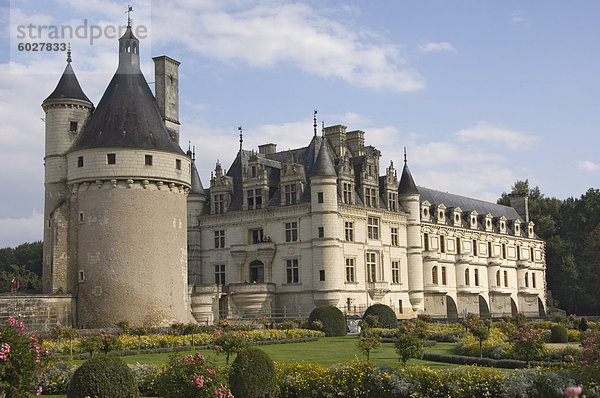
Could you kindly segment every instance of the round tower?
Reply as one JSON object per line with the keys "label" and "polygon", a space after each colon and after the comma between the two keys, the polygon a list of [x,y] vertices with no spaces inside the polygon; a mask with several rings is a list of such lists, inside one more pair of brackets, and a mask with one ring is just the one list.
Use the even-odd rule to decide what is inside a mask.
{"label": "round tower", "polygon": [[191,160],[170,137],[154,97],[139,67],[139,42],[129,26],[119,41],[119,66],[97,107],[67,154],[67,177],[77,218],[77,326],[91,328],[112,326],[121,319],[126,319],[133,324],[166,325],[175,321],[186,322],[191,320],[188,302],[187,275],[187,220],[186,197],[191,187]]}
{"label": "round tower", "polygon": [[43,270],[43,292],[50,294],[58,291],[71,292],[71,287],[68,281],[68,261],[69,257],[67,239],[68,219],[69,215],[67,185],[67,158],[66,153],[72,145],[93,109],[92,104],[81,88],[71,65],[71,52],[69,48],[67,59],[67,65],[55,89],[42,103],[45,114],[45,155],[44,159],[45,175],[44,221]]}
{"label": "round tower", "polygon": [[424,293],[423,286],[423,267],[421,237],[420,214],[420,195],[408,168],[405,154],[404,165],[400,182],[398,187],[399,201],[408,214],[407,233],[407,262],[408,280],[409,298],[413,311],[420,314],[423,310]]}
{"label": "round tower", "polygon": [[337,306],[340,298],[339,290],[343,283],[343,267],[337,266],[342,263],[341,253],[337,239],[338,212],[337,199],[337,176],[332,158],[328,148],[328,144],[325,138],[314,136],[313,141],[316,158],[310,177],[311,191],[311,210],[313,246],[313,285],[315,290],[313,299],[316,306],[325,305],[332,305]]}

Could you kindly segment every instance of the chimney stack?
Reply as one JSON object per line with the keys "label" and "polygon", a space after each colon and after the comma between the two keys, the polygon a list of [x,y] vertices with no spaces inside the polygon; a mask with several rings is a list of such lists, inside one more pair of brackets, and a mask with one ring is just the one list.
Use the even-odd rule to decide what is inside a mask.
{"label": "chimney stack", "polygon": [[179,145],[179,121],[178,117],[179,113],[178,86],[178,72],[179,62],[167,56],[160,56],[152,58],[155,64],[155,97],[163,119],[172,139]]}

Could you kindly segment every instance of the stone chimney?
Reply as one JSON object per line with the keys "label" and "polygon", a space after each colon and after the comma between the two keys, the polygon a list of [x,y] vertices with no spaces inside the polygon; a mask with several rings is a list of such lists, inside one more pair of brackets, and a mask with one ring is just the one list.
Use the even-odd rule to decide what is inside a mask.
{"label": "stone chimney", "polygon": [[259,153],[265,155],[276,153],[276,144],[272,143],[268,143],[268,144],[259,145]]}
{"label": "stone chimney", "polygon": [[333,149],[335,160],[339,159],[344,153],[345,145],[346,147],[346,126],[342,125],[336,125],[332,126],[324,127],[324,135],[331,146],[332,151]]}
{"label": "stone chimney", "polygon": [[178,117],[179,111],[178,88],[178,68],[180,63],[167,56],[160,56],[152,58],[155,64],[155,97],[163,119],[172,139],[179,144],[179,121]]}
{"label": "stone chimney", "polygon": [[351,131],[347,133],[347,140],[348,146],[353,156],[362,156],[364,153],[364,137],[365,131],[356,130],[355,131]]}
{"label": "stone chimney", "polygon": [[524,195],[509,195],[510,203],[510,207],[514,208],[521,217],[525,222],[525,223],[529,223],[530,219],[529,220],[528,203],[528,196]]}

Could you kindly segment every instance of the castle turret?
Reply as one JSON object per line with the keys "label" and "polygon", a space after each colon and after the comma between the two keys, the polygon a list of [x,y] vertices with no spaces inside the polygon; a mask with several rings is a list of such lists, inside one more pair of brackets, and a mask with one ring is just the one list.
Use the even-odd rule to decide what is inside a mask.
{"label": "castle turret", "polygon": [[419,206],[420,195],[407,165],[405,154],[404,165],[398,189],[398,199],[405,210],[408,214],[407,235],[407,261],[408,281],[409,297],[413,311],[419,313],[423,311],[423,302],[424,298],[423,283],[423,267],[421,239],[420,216],[420,204]]}
{"label": "castle turret", "polygon": [[71,64],[71,52],[69,48],[67,59],[67,65],[54,91],[41,103],[45,113],[45,155],[44,159],[45,171],[44,225],[43,270],[43,291],[50,294],[59,291],[72,291],[68,285],[68,263],[69,259],[67,227],[69,214],[68,208],[67,175],[67,158],[66,153],[80,132],[93,108],[92,104],[81,88]]}
{"label": "castle turret", "polygon": [[134,324],[165,325],[175,321],[186,322],[190,320],[187,289],[187,216],[186,195],[191,187],[191,160],[171,137],[166,127],[155,99],[139,67],[139,43],[129,24],[126,31],[119,41],[119,66],[97,107],[67,154],[68,179],[78,221],[70,226],[77,229],[77,325],[84,327],[101,327],[112,326],[121,319],[126,319]]}
{"label": "castle turret", "polygon": [[201,257],[201,232],[199,226],[199,218],[203,212],[206,201],[206,195],[203,187],[194,161],[194,157],[192,155],[191,189],[187,197],[188,231],[188,262],[189,280],[190,284],[200,283]]}
{"label": "castle turret", "polygon": [[324,138],[315,136],[312,143],[316,157],[313,167],[310,171],[312,226],[313,252],[313,275],[315,288],[314,299],[315,305],[338,305],[340,297],[339,290],[343,283],[343,268],[331,266],[333,264],[341,264],[342,260],[337,240],[338,207],[337,202],[337,177],[333,160],[328,147],[328,141]]}

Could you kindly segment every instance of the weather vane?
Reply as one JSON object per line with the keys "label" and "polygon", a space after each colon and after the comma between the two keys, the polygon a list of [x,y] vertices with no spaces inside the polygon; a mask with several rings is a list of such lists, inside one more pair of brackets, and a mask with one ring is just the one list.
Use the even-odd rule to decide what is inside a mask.
{"label": "weather vane", "polygon": [[131,17],[130,13],[133,11],[133,7],[130,5],[128,5],[128,9],[126,13],[128,14],[128,27],[131,27]]}

